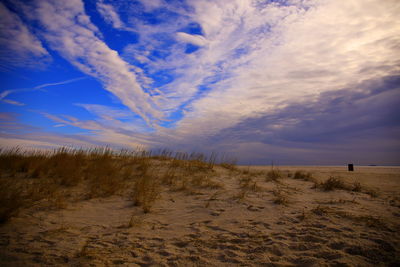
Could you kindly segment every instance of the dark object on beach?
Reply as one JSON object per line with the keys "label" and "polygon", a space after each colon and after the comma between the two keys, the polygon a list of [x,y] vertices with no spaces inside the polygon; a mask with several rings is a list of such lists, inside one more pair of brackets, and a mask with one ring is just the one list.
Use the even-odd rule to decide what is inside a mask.
{"label": "dark object on beach", "polygon": [[348,164],[348,171],[354,171],[354,165],[352,164]]}

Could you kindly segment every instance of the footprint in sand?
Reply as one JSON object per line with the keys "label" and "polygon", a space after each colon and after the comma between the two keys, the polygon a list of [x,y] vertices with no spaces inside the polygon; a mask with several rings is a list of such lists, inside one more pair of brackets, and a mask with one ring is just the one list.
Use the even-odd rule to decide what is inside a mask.
{"label": "footprint in sand", "polygon": [[179,241],[175,242],[172,244],[180,248],[183,248],[188,246],[189,242],[183,241]]}
{"label": "footprint in sand", "polygon": [[257,207],[250,205],[247,207],[247,210],[255,212],[258,211],[259,211],[261,210]]}

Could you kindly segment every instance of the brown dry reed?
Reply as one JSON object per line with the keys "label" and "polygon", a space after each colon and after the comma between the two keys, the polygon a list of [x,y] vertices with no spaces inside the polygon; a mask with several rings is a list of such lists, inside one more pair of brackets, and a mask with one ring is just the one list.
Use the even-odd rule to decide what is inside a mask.
{"label": "brown dry reed", "polygon": [[84,198],[107,197],[116,194],[129,194],[135,205],[141,206],[144,212],[149,212],[151,208],[161,193],[161,184],[174,185],[179,183],[197,187],[219,188],[223,186],[211,180],[214,166],[218,164],[225,167],[229,165],[234,168],[234,162],[213,153],[208,157],[200,153],[193,153],[173,152],[167,149],[152,151],[126,149],[115,151],[108,147],[104,147],[88,149],[79,149],[63,147],[52,151],[25,151],[20,148],[0,149],[0,223],[4,223],[21,210],[29,207],[40,201],[57,208],[64,207],[74,187],[84,188]]}
{"label": "brown dry reed", "polygon": [[283,191],[281,188],[278,188],[272,191],[272,192],[274,196],[273,202],[276,204],[287,206],[289,203],[288,197]]}
{"label": "brown dry reed", "polygon": [[377,190],[372,188],[366,187],[362,185],[358,182],[354,182],[350,183],[346,182],[340,177],[331,177],[325,181],[321,183],[316,181],[314,181],[314,188],[319,188],[323,190],[324,191],[343,190],[355,192],[359,192],[367,194],[374,198],[378,197],[379,193]]}
{"label": "brown dry reed", "polygon": [[278,170],[274,169],[271,169],[271,170],[267,172],[266,177],[266,181],[275,181],[275,183],[279,179],[283,177],[282,173]]}
{"label": "brown dry reed", "polygon": [[316,182],[316,180],[312,175],[311,173],[302,171],[296,171],[293,176],[292,178],[294,179],[308,181],[312,182]]}

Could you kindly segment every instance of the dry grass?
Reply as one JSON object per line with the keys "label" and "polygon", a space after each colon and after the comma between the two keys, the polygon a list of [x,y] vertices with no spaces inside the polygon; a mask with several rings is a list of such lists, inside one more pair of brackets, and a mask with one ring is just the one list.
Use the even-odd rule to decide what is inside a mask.
{"label": "dry grass", "polygon": [[132,195],[132,199],[134,203],[134,205],[142,207],[145,213],[151,212],[150,211],[155,202],[160,196],[161,189],[158,181],[150,176],[143,176],[135,181],[134,188]]}
{"label": "dry grass", "polygon": [[305,181],[316,182],[316,180],[312,175],[311,173],[307,172],[300,171],[296,171],[293,176],[290,176],[294,179],[303,180]]}
{"label": "dry grass", "polygon": [[276,204],[287,206],[289,203],[288,197],[287,194],[285,194],[281,188],[278,188],[272,191],[272,192],[274,196],[273,202]]}
{"label": "dry grass", "polygon": [[378,190],[371,188],[364,188],[363,192],[369,195],[371,196],[369,197],[375,198],[379,196],[379,194]]}
{"label": "dry grass", "polygon": [[322,183],[314,182],[314,188],[320,188],[325,191],[342,190],[350,191],[355,192],[361,192],[369,195],[372,197],[377,197],[378,195],[378,191],[372,188],[369,188],[362,185],[359,182],[347,183],[341,178],[339,177],[330,177],[330,178],[323,182]]}
{"label": "dry grass", "polygon": [[161,193],[161,183],[176,189],[193,191],[193,188],[201,188],[222,189],[222,184],[212,180],[213,169],[216,164],[232,170],[236,169],[235,160],[229,160],[224,156],[219,159],[217,154],[213,153],[208,157],[200,153],[193,153],[173,152],[168,150],[150,151],[112,150],[106,147],[86,150],[63,148],[52,151],[24,151],[18,148],[0,151],[0,222],[5,222],[22,208],[31,206],[42,199],[55,208],[65,208],[74,187],[84,188],[84,198],[88,199],[96,197],[108,197],[112,195],[129,193],[135,205],[141,206],[145,212],[149,212]]}
{"label": "dry grass", "polygon": [[250,166],[249,166],[246,168],[241,170],[241,174],[247,176],[255,177],[264,176],[266,175],[265,171],[261,170],[254,170],[250,169]]}
{"label": "dry grass", "polygon": [[14,181],[10,181],[2,179],[0,181],[0,223],[7,221],[11,217],[17,214],[21,207],[23,207],[25,203],[25,199],[23,197],[23,190],[22,186],[18,184]]}
{"label": "dry grass", "polygon": [[[232,171],[237,171],[238,169],[236,163],[237,163],[237,159],[235,158],[231,158],[223,155],[221,158],[219,165],[222,167]],[[216,153],[215,156],[217,156]]]}
{"label": "dry grass", "polygon": [[245,199],[249,192],[258,192],[262,191],[262,189],[252,177],[248,176],[243,176],[245,177],[240,177],[238,181],[239,185],[239,189],[240,189],[238,194],[234,196],[234,199],[236,199],[239,201],[241,201]]}
{"label": "dry grass", "polygon": [[266,173],[266,181],[275,181],[275,183],[279,179],[283,177],[282,173],[278,170],[274,169],[272,169]]}
{"label": "dry grass", "polygon": [[319,187],[323,189],[325,191],[331,191],[337,189],[348,190],[348,187],[341,178],[331,177],[330,178],[326,180],[326,181],[319,184]]}
{"label": "dry grass", "polygon": [[255,192],[257,192],[261,191],[261,187],[258,186],[256,181],[254,181],[254,179],[250,177],[246,176],[239,179],[239,187],[243,190]]}

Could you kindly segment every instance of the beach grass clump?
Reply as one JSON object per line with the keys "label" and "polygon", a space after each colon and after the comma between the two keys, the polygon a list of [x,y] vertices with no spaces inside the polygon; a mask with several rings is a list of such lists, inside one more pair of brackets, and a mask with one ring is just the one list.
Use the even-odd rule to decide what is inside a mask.
{"label": "beach grass clump", "polygon": [[25,202],[25,198],[23,196],[23,189],[21,185],[17,184],[13,181],[8,181],[4,179],[0,179],[0,223],[4,223],[19,212],[20,208],[24,206]]}
{"label": "beach grass clump", "polygon": [[272,169],[266,173],[266,181],[279,181],[277,180],[283,177],[282,173],[278,170],[274,169]]}
{"label": "beach grass clump", "polygon": [[355,192],[359,192],[367,194],[374,198],[378,196],[378,191],[372,188],[366,187],[361,184],[361,183],[356,181],[351,183],[346,183],[342,178],[338,177],[331,177],[325,181],[321,183],[314,181],[314,187],[312,188],[320,188],[325,191],[332,191],[337,189],[339,190],[343,190]]}
{"label": "beach grass clump", "polygon": [[129,194],[129,189],[133,187],[132,199],[135,204],[142,207],[145,212],[149,212],[155,201],[159,198],[161,190],[160,184],[191,191],[194,187],[198,188],[219,189],[223,188],[222,184],[212,179],[215,165],[220,165],[229,169],[235,169],[236,161],[221,157],[214,153],[209,156],[199,153],[174,152],[167,150],[152,151],[138,150],[114,150],[108,147],[81,149],[63,147],[55,150],[23,150],[19,148],[0,149],[0,177],[1,181],[0,212],[0,221],[5,222],[22,208],[31,206],[41,200],[43,205],[51,204],[56,207],[63,208],[69,197],[88,199],[98,197],[107,197],[117,194]]}
{"label": "beach grass clump", "polygon": [[371,188],[365,188],[363,192],[369,195],[370,197],[375,198],[379,196],[379,194],[378,190]]}
{"label": "beach grass clump", "polygon": [[293,179],[302,180],[306,181],[315,182],[316,180],[312,175],[311,173],[302,171],[296,171],[292,177]]}
{"label": "beach grass clump", "polygon": [[261,188],[253,178],[246,176],[239,179],[239,187],[243,190],[251,191],[253,192],[257,192],[261,191]]}
{"label": "beach grass clump", "polygon": [[349,188],[341,178],[334,177],[330,177],[330,178],[323,182],[319,184],[319,187],[323,189],[325,191],[331,191],[337,189],[348,190]]}
{"label": "beach grass clump", "polygon": [[222,189],[223,187],[224,186],[220,183],[215,181],[208,175],[202,174],[201,173],[193,176],[192,175],[191,181],[191,185],[195,187],[205,188],[214,189]]}
{"label": "beach grass clump", "polygon": [[49,204],[57,207],[60,203],[61,197],[57,195],[58,187],[53,181],[48,179],[38,180],[15,179],[15,178],[10,179],[2,178],[0,180],[0,223],[4,223],[17,214],[23,208],[29,207],[38,201],[45,199],[49,200]]}
{"label": "beach grass clump", "polygon": [[[220,166],[231,171],[236,171],[238,170],[237,163],[237,159],[235,158],[229,157],[225,155],[222,155],[219,161],[219,166]],[[214,156],[217,157],[217,155],[218,154],[214,153]]]}
{"label": "beach grass clump", "polygon": [[363,188],[361,184],[362,183],[357,182],[353,182],[353,184],[351,186],[351,191],[356,192],[361,192]]}
{"label": "beach grass clump", "polygon": [[274,196],[273,203],[280,205],[282,205],[287,206],[289,203],[288,197],[283,191],[283,190],[278,188],[278,189],[273,190],[272,192]]}
{"label": "beach grass clump", "polygon": [[247,168],[243,169],[241,169],[240,174],[246,176],[256,177],[257,176],[265,176],[266,174],[267,173],[263,170],[254,170],[250,169],[249,165]]}
{"label": "beach grass clump", "polygon": [[89,198],[98,197],[107,197],[112,195],[122,190],[125,184],[125,180],[129,178],[122,168],[122,162],[116,158],[111,154],[107,150],[107,152],[99,154],[95,154],[91,155],[87,163],[85,170],[85,178],[88,182],[89,190],[88,188]]}
{"label": "beach grass clump", "polygon": [[132,194],[132,199],[135,206],[141,206],[144,212],[146,213],[150,212],[156,200],[160,197],[161,189],[160,185],[158,180],[151,176],[142,176],[136,180],[134,184],[134,188]]}

